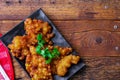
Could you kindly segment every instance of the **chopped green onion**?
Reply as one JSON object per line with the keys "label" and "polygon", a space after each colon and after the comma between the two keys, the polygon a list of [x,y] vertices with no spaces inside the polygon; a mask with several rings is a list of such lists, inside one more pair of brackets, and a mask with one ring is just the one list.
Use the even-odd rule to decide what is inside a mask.
{"label": "chopped green onion", "polygon": [[42,39],[42,34],[38,34],[37,38],[38,42],[38,46],[36,48],[36,52],[42,56],[46,59],[46,64],[49,64],[52,60],[52,59],[57,57],[61,54],[60,53],[57,48],[54,48],[54,49],[50,51],[48,48],[44,48],[45,41]]}
{"label": "chopped green onion", "polygon": [[39,45],[36,47],[36,51],[39,55],[41,52],[40,48],[41,48]]}
{"label": "chopped green onion", "polygon": [[42,42],[40,43],[45,44],[45,41],[43,40],[40,41]]}
{"label": "chopped green onion", "polygon": [[39,41],[42,40],[42,34],[38,34],[37,37],[38,42]]}
{"label": "chopped green onion", "polygon": [[44,45],[42,43],[38,42],[38,45],[42,48]]}
{"label": "chopped green onion", "polygon": [[53,60],[50,58],[46,60],[46,64],[48,64]]}

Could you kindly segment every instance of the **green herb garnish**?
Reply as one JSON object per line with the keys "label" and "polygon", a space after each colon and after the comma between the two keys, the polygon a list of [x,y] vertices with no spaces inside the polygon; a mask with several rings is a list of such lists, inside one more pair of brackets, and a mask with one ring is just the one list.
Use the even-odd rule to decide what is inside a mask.
{"label": "green herb garnish", "polygon": [[38,34],[37,36],[38,44],[36,47],[36,52],[46,59],[46,64],[49,64],[52,60],[52,59],[57,57],[61,54],[60,53],[57,48],[52,49],[54,50],[49,50],[48,48],[44,48],[45,41],[43,39],[42,34]]}

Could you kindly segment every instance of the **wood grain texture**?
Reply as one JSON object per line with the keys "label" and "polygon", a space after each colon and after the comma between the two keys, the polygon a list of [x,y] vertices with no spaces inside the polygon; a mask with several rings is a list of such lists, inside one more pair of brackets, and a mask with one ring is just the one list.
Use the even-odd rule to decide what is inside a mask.
{"label": "wood grain texture", "polygon": [[[42,8],[48,16],[54,23],[58,29],[77,52],[79,52],[81,57],[87,66],[81,70],[73,76],[70,80],[120,80],[120,0],[0,0],[0,33],[4,34],[14,27],[16,25],[23,19],[24,19],[30,14],[36,10],[40,8]],[[14,58],[13,57],[13,62],[16,80],[30,80],[25,72]]]}
{"label": "wood grain texture", "polygon": [[120,1],[118,0],[110,0],[112,1],[106,0],[71,0],[67,1],[63,0],[19,0],[11,0],[5,1],[7,0],[1,0],[0,5],[0,19],[22,19],[32,12],[33,12],[39,8],[42,8],[47,14],[50,18],[57,20],[65,20],[72,19],[70,20],[87,19],[115,19],[119,20],[120,18],[120,10],[119,12],[120,6]]}
{"label": "wood grain texture", "polygon": [[19,3],[19,0],[1,0],[0,3],[0,19],[8,19],[6,20],[11,19],[16,19],[14,20],[19,19],[23,19],[24,18],[31,13],[31,9],[29,4],[29,0],[24,0],[26,1],[23,0],[22,3]]}
{"label": "wood grain texture", "polygon": [[4,34],[11,30],[11,29],[15,27],[15,25],[16,25],[21,21],[17,20],[19,21],[12,21],[8,20],[10,21],[6,20],[8,21],[3,20],[5,21],[0,21],[1,25],[0,26],[0,33]]}
{"label": "wood grain texture", "polygon": [[105,31],[91,31],[89,32],[81,33],[77,33],[73,34],[72,38],[71,43],[75,45],[72,46],[82,54],[80,55],[91,56],[120,56],[120,50],[115,48],[118,47],[119,49],[120,45],[120,41],[119,43],[120,37],[119,33],[114,33],[110,34],[112,33]]}
{"label": "wood grain texture", "polygon": [[[116,32],[120,32],[120,21],[112,20],[81,20],[73,21],[75,20],[70,21],[72,20],[66,21],[67,20],[63,21],[59,21],[53,20],[53,22],[57,28],[58,28],[60,32],[66,35],[67,34],[77,33],[82,32],[94,31],[95,30],[101,31]],[[1,30],[4,31],[5,31],[5,32],[9,30],[7,29],[11,29],[16,25],[22,21],[23,20],[0,20],[1,27],[0,25],[0,27],[5,29]]]}
{"label": "wood grain texture", "polygon": [[70,79],[73,80],[119,80],[120,78],[119,73],[120,75],[120,58],[118,57],[84,57],[85,62],[87,65],[85,66],[87,67],[81,70],[73,76],[74,77]]}

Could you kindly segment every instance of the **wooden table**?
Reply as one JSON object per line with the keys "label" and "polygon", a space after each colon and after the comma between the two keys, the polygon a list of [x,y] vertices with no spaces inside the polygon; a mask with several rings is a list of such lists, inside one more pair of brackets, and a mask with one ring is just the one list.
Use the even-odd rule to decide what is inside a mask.
{"label": "wooden table", "polygon": [[[72,77],[71,80],[120,80],[120,0],[0,0],[0,33],[4,34],[5,33],[11,29],[23,19],[25,18],[33,12],[40,8],[42,8],[49,17],[55,24],[59,30],[69,42],[76,51],[79,52],[81,57],[84,61],[86,65],[86,67],[85,68],[81,70]],[[13,61],[15,72],[15,76],[17,80],[30,80],[26,77],[28,77],[24,72],[24,71],[18,63],[13,59]]]}

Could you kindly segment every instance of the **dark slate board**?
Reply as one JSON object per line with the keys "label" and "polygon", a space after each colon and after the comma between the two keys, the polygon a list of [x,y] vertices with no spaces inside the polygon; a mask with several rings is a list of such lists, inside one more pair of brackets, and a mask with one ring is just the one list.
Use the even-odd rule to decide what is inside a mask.
{"label": "dark slate board", "polygon": [[[46,15],[43,11],[44,10],[40,9],[34,12],[34,13],[29,16],[29,18],[35,19],[33,18],[38,19],[40,19],[44,21],[47,21],[53,29],[53,33],[55,33],[55,37],[51,40],[54,42],[54,45],[65,46],[63,47],[67,46],[65,47],[71,47],[69,44],[59,32],[56,28],[54,24],[52,22]],[[22,22],[17,25],[11,30],[4,35],[0,38],[6,46],[11,43],[12,40],[14,36],[19,35],[24,35],[25,34],[24,27],[24,19]],[[59,75],[54,75],[54,80],[67,80],[74,74],[86,65],[82,62],[82,60],[80,60],[80,62],[76,65],[72,65],[69,69],[69,70],[65,76],[63,77],[57,76]],[[15,58],[21,65],[24,69],[26,72],[27,72],[25,68],[25,63],[24,65],[25,62],[20,60],[16,58]],[[74,50],[73,53],[74,55],[78,55]]]}

